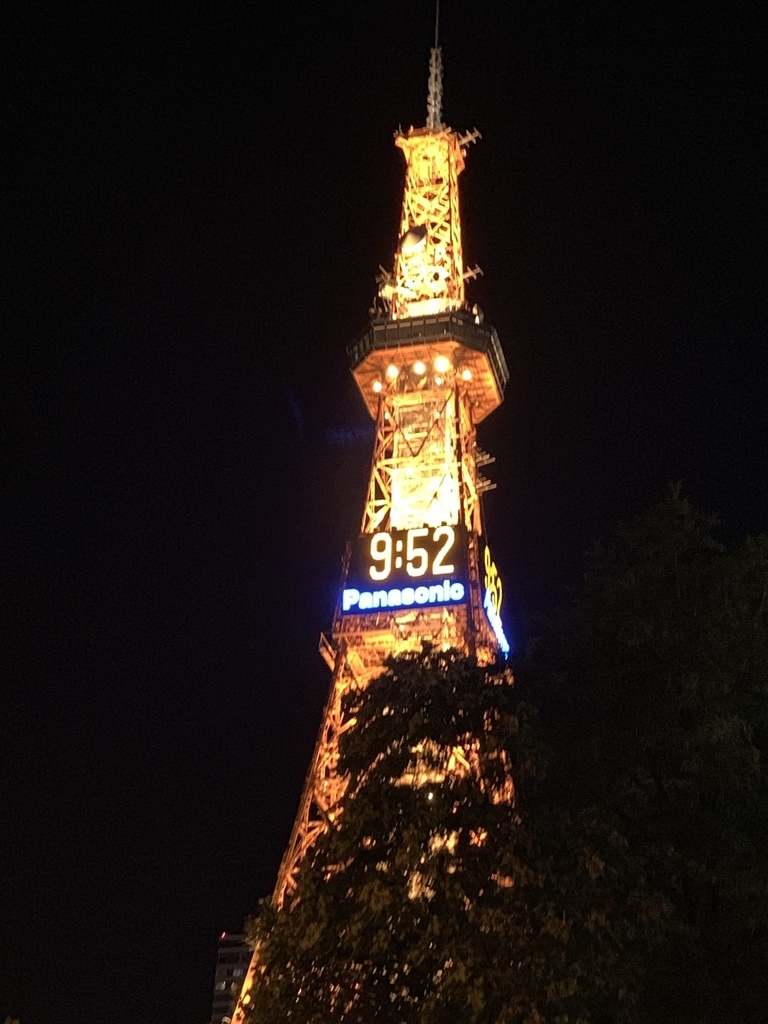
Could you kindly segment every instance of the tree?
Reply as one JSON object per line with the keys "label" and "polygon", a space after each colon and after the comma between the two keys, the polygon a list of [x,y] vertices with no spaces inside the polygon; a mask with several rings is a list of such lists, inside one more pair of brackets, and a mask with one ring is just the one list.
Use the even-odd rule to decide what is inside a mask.
{"label": "tree", "polygon": [[430,650],[389,661],[382,676],[346,699],[358,725],[343,738],[340,767],[350,778],[343,813],[301,867],[295,900],[279,912],[266,904],[254,927],[264,973],[254,992],[254,1024],[360,1024],[378,1021],[396,1024],[669,1024],[765,1024],[768,1014],[768,540],[758,537],[729,553],[713,539],[714,518],[698,513],[674,487],[664,501],[625,526],[593,553],[591,567],[569,610],[546,628],[516,670],[517,682],[455,654]]}
{"label": "tree", "polygon": [[[532,707],[517,697],[508,674],[493,676],[468,659],[428,650],[388,662],[384,675],[347,699],[358,724],[343,737],[341,767],[350,777],[344,812],[301,867],[295,900],[279,913],[265,905],[254,929],[264,975],[254,994],[253,1021],[319,1024],[373,1022],[440,1024],[459,1019],[476,1024],[554,1021],[561,1023],[608,1020],[613,1005],[630,1005],[637,983],[638,961],[626,951],[660,927],[666,906],[638,884],[627,862],[627,845],[609,821],[544,807],[533,828],[520,813],[525,787],[535,782],[544,761]],[[518,792],[512,803],[511,777]]]}
{"label": "tree", "polygon": [[537,694],[548,735],[558,754],[541,797],[572,808],[592,807],[614,818],[640,871],[671,907],[671,941],[646,956],[640,1008],[644,1020],[764,1023],[768,1018],[768,815],[766,761],[768,750],[768,539],[751,539],[731,553],[713,540],[714,518],[697,512],[675,487],[663,502],[618,530],[610,545],[598,547],[574,607],[542,635],[526,665],[520,686]]}

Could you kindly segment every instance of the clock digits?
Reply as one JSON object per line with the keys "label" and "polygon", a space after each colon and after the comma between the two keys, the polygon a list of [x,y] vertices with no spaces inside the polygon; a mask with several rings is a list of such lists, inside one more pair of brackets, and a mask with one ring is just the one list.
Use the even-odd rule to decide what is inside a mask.
{"label": "clock digits", "polygon": [[392,567],[392,538],[390,534],[386,533],[379,533],[373,536],[370,546],[370,553],[372,561],[377,563],[381,563],[380,567],[372,565],[369,571],[372,579],[380,581],[386,579],[390,575]]}
{"label": "clock digits", "polygon": [[419,577],[425,574],[428,568],[429,554],[426,548],[416,546],[414,542],[415,539],[427,536],[429,532],[428,528],[410,529],[407,534],[407,540],[406,551],[408,560],[406,564],[408,575],[412,577]]}

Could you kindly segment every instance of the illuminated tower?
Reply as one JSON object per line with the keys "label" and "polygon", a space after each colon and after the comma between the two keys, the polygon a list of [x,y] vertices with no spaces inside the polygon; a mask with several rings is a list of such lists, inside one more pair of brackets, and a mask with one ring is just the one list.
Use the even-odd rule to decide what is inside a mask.
{"label": "illuminated tower", "polygon": [[[337,770],[339,736],[355,723],[343,720],[342,698],[347,689],[363,686],[381,671],[385,657],[420,648],[424,640],[441,649],[456,648],[488,664],[509,650],[500,619],[501,584],[484,538],[480,494],[490,486],[478,470],[491,459],[476,446],[476,425],[500,405],[509,375],[497,334],[465,300],[465,281],[479,272],[463,268],[458,182],[468,145],[480,136],[476,131],[461,136],[442,123],[442,55],[437,45],[431,50],[427,125],[395,136],[407,164],[399,239],[392,271],[380,274],[377,308],[368,327],[349,349],[352,372],[376,428],[370,479],[364,505],[360,536],[347,545],[339,598],[330,633],[321,637],[320,649],[334,676],[294,828],[279,870],[273,901],[279,906],[292,895],[300,861],[338,814],[346,783]],[[258,962],[256,951],[233,1022],[240,1023]]]}

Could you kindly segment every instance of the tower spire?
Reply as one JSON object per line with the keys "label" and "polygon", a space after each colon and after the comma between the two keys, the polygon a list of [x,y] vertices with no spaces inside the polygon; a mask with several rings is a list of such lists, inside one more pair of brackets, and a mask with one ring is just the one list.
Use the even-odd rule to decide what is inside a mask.
{"label": "tower spire", "polygon": [[392,272],[382,268],[377,280],[385,316],[394,320],[465,309],[465,280],[477,276],[479,268],[464,270],[459,207],[458,178],[464,167],[466,147],[480,136],[476,130],[460,136],[442,121],[442,51],[439,45],[439,3],[436,9],[434,45],[431,49],[426,127],[396,132],[395,144],[403,150],[406,162],[406,176],[398,245],[395,251]]}
{"label": "tower spire", "polygon": [[426,127],[431,132],[437,132],[441,130],[442,124],[442,108],[443,74],[442,51],[439,45],[439,0],[436,0],[435,33],[434,45],[431,49],[430,53]]}

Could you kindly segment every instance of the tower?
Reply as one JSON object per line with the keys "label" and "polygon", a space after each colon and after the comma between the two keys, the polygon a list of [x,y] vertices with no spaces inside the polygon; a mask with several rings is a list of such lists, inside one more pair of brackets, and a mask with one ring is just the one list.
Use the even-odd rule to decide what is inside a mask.
{"label": "tower", "polygon": [[[467,309],[464,283],[480,271],[464,269],[458,187],[468,145],[479,137],[477,130],[461,136],[442,122],[442,56],[436,40],[431,52],[426,127],[397,133],[394,140],[405,156],[406,172],[399,238],[391,271],[382,270],[370,325],[348,349],[352,374],[376,427],[372,462],[359,536],[346,546],[339,598],[330,632],[321,636],[320,651],[333,674],[321,727],[290,840],[279,869],[272,901],[279,907],[293,894],[297,870],[308,850],[339,814],[346,782],[337,769],[339,736],[355,722],[343,719],[342,696],[352,687],[364,687],[382,668],[385,657],[417,649],[426,641],[441,649],[455,648],[489,664],[509,650],[500,617],[502,586],[484,536],[481,495],[490,485],[479,470],[492,459],[477,446],[475,426],[501,404],[509,374],[496,331],[486,323],[477,307]],[[259,962],[256,949],[233,1021],[241,1024]]]}

